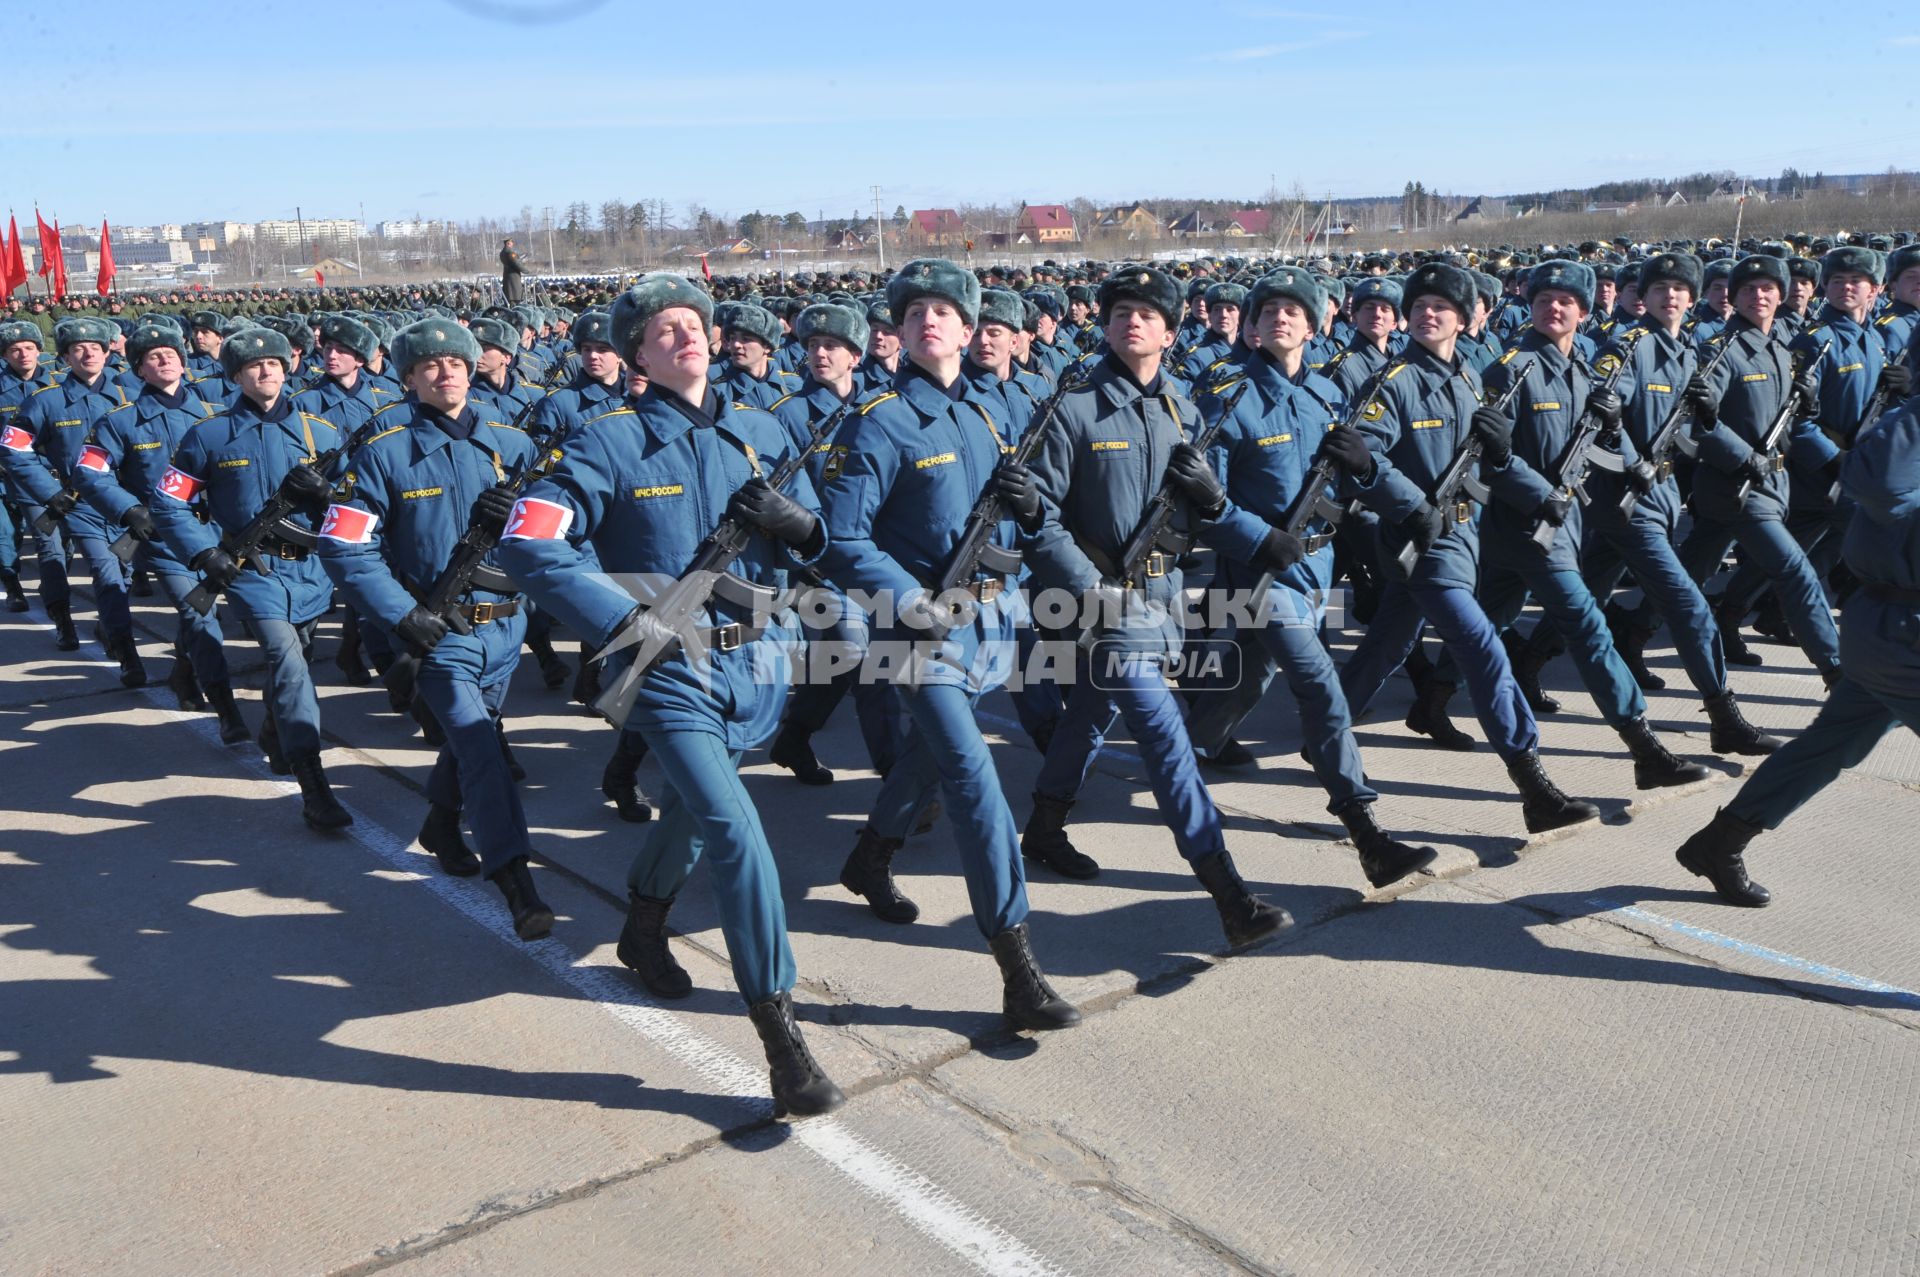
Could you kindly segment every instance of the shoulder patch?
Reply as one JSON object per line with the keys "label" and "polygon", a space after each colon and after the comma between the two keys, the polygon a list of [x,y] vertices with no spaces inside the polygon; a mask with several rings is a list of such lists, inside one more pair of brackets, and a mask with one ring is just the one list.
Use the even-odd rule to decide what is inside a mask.
{"label": "shoulder patch", "polygon": [[367,445],[389,436],[403,432],[407,428],[403,425],[393,426],[372,436],[365,441]]}
{"label": "shoulder patch", "polygon": [[1370,399],[1362,411],[1362,419],[1369,422],[1378,420],[1384,415],[1385,407],[1383,403],[1377,396]]}
{"label": "shoulder patch", "polygon": [[1396,364],[1387,374],[1386,380],[1391,381],[1398,377],[1409,365],[1407,362],[1403,361]]}
{"label": "shoulder patch", "polygon": [[793,398],[796,392],[787,392],[769,406],[769,410],[779,407]]}
{"label": "shoulder patch", "polygon": [[1236,385],[1245,380],[1244,376],[1233,376],[1205,388],[1203,393],[1215,396],[1219,396]]}
{"label": "shoulder patch", "polygon": [[881,394],[861,405],[856,410],[856,415],[864,416],[874,408],[887,401],[899,397],[898,392],[889,390]]}
{"label": "shoulder patch", "polygon": [[1518,351],[1516,347],[1505,352],[1497,361],[1497,365],[1506,365],[1517,355]]}
{"label": "shoulder patch", "polygon": [[637,416],[632,408],[624,406],[589,418],[582,423],[582,427],[604,420],[622,415]]}

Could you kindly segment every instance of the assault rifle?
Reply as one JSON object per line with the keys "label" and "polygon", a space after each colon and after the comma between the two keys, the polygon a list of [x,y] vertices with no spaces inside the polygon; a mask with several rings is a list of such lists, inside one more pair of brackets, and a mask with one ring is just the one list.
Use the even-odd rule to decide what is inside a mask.
{"label": "assault rifle", "polygon": [[[1479,478],[1477,473],[1482,447],[1478,436],[1470,434],[1436,484],[1430,501],[1445,515],[1451,509],[1453,522],[1465,522],[1471,518],[1473,504],[1486,504],[1491,494]],[[1522,388],[1534,362],[1530,356],[1513,366],[1509,388],[1491,406],[1503,412],[1508,409]],[[1423,555],[1411,539],[1401,549],[1396,558],[1398,564],[1409,577]]]}
{"label": "assault rifle", "polygon": [[[1617,474],[1624,471],[1624,461],[1616,450],[1619,433],[1618,425],[1609,430],[1589,406],[1576,426],[1560,462],[1552,496],[1565,500],[1578,500],[1583,506],[1591,500],[1583,487],[1588,473],[1594,465]],[[1601,383],[1599,389],[1612,393],[1630,366],[1633,350],[1646,329],[1636,329],[1626,337],[1619,350],[1607,357],[1618,359]],[[1550,552],[1561,526],[1545,518],[1534,519],[1529,538],[1544,553]]]}
{"label": "assault rifle", "polygon": [[[287,516],[295,510],[295,502],[287,493],[284,481],[237,533],[220,537],[219,548],[231,558],[237,569],[257,559],[265,542],[272,536],[311,545],[311,535],[286,523]],[[185,602],[201,615],[209,614],[217,602],[221,590],[202,580],[185,597]],[[355,440],[351,439],[303,463],[324,474],[350,449]]]}
{"label": "assault rifle", "polygon": [[[1801,395],[1797,387],[1800,376],[1808,369],[1815,366],[1824,358],[1833,343],[1829,337],[1809,359],[1796,361],[1794,367],[1794,381],[1783,399],[1775,417],[1761,436],[1756,452],[1767,460],[1774,473],[1784,468],[1784,458],[1779,450],[1783,441],[1795,422],[1800,408]],[[1736,500],[1744,506],[1754,487],[1754,479],[1743,479],[1736,493]]]}
{"label": "assault rifle", "polygon": [[[1685,386],[1681,390],[1662,425],[1649,440],[1646,458],[1655,470],[1656,483],[1672,473],[1674,453],[1690,457],[1698,451],[1689,434],[1696,417],[1684,394]],[[1724,342],[1706,366],[1692,375],[1704,379],[1709,378],[1729,353],[1732,342]],[[1630,514],[1641,495],[1629,487],[1619,503],[1619,510],[1623,515]]]}

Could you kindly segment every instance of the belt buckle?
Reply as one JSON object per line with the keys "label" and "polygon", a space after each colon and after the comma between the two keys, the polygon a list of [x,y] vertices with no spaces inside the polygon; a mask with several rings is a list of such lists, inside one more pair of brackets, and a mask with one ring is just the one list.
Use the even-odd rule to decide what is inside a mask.
{"label": "belt buckle", "polygon": [[470,615],[470,621],[474,624],[487,624],[494,620],[494,615],[498,605],[490,601],[471,604]]}
{"label": "belt buckle", "polygon": [[1144,566],[1144,575],[1149,579],[1164,577],[1167,572],[1167,562],[1168,556],[1162,552],[1154,551],[1148,557]]}
{"label": "belt buckle", "polygon": [[998,578],[992,578],[977,582],[977,596],[980,602],[985,603],[991,602],[998,597],[1004,588],[1004,582]]}
{"label": "belt buckle", "polygon": [[714,648],[723,653],[735,651],[743,646],[743,633],[741,623],[733,623],[715,628],[712,632],[712,643]]}
{"label": "belt buckle", "polygon": [[1454,522],[1463,523],[1470,521],[1472,513],[1472,502],[1463,500],[1455,503]]}
{"label": "belt buckle", "polygon": [[1669,459],[1660,462],[1656,467],[1655,481],[1663,481],[1673,474],[1673,462]]}
{"label": "belt buckle", "polygon": [[1770,472],[1779,473],[1785,469],[1785,455],[1778,452],[1768,453],[1768,461]]}

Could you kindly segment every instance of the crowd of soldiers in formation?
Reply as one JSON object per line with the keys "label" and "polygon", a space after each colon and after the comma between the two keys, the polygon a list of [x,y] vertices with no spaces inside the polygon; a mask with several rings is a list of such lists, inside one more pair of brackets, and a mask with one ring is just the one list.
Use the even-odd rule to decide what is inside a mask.
{"label": "crowd of soldiers in formation", "polygon": [[[1296,708],[1308,764],[1377,888],[1420,872],[1435,856],[1384,828],[1351,728],[1397,669],[1415,688],[1406,726],[1442,749],[1476,746],[1448,712],[1461,684],[1536,833],[1595,819],[1599,809],[1557,787],[1539,757],[1543,668],[1565,652],[1646,790],[1706,779],[1646,722],[1647,643],[1663,623],[1710,722],[1712,751],[1763,759],[1738,795],[1676,853],[1730,905],[1766,905],[1743,852],[1920,707],[1920,460],[1911,392],[1920,251],[1904,234],[1311,258],[973,269],[930,257],[891,272],[530,281],[510,262],[502,302],[469,285],[32,302],[0,324],[0,448],[6,496],[0,565],[9,610],[30,611],[29,576],[58,650],[78,650],[69,570],[90,575],[98,640],[129,688],[147,684],[128,599],[159,589],[177,613],[168,694],[300,785],[304,822],[326,832],[352,823],[326,780],[311,666],[316,621],[343,604],[340,676],[385,692],[437,749],[419,841],[445,872],[493,882],[522,940],[549,933],[501,710],[520,654],[616,728],[600,783],[619,820],[650,825],[634,858],[618,955],[656,997],[686,997],[692,982],[668,946],[668,912],[697,861],[707,860],[735,978],[764,1044],[777,1111],[804,1116],[843,1102],[803,1041],[773,847],[737,770],[757,747],[807,786],[833,782],[810,742],[849,693],[879,791],[839,877],[883,921],[907,925],[919,914],[891,874],[895,852],[944,812],[1013,1027],[1044,1032],[1080,1020],[1043,973],[1027,928],[1026,872],[1093,879],[1101,868],[1068,834],[1074,800],[1108,732],[1124,719],[1175,847],[1216,904],[1229,947],[1255,945],[1292,923],[1238,875],[1202,771],[1251,766],[1235,730],[1281,677]],[[1790,743],[1748,724],[1727,680],[1747,624],[1797,643],[1826,682],[1819,716]],[[1004,683],[1042,762],[1024,827],[1015,822],[973,706]],[[242,628],[265,653],[263,718],[256,732],[234,698],[222,626]],[[1365,632],[1338,666],[1324,636],[1330,598],[1343,587]],[[636,779],[648,755],[663,775],[653,800]],[[579,641],[575,666],[554,649],[559,626]]]}

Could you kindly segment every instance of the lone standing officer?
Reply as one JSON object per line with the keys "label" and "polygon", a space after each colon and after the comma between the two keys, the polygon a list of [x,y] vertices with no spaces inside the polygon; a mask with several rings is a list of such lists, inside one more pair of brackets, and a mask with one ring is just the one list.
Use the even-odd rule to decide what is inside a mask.
{"label": "lone standing officer", "polygon": [[502,271],[502,289],[507,305],[514,306],[520,305],[524,298],[523,267],[519,253],[515,250],[513,238],[506,238],[498,257]]}

